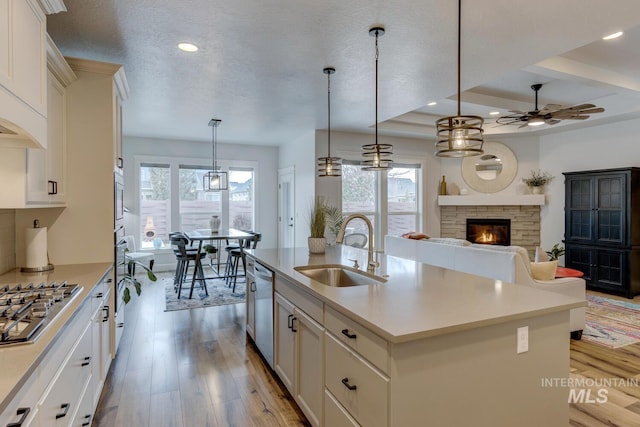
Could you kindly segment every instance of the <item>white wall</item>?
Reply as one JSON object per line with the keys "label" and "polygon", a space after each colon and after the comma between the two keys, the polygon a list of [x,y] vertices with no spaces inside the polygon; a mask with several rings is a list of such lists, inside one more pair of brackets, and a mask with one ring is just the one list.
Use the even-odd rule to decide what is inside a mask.
{"label": "white wall", "polygon": [[[433,142],[421,139],[378,135],[379,143],[393,144],[393,159],[404,158],[414,163],[421,163],[424,183],[422,200],[423,206],[423,219],[421,231],[433,236],[440,236],[440,213],[437,204],[437,190],[438,180],[441,176],[441,165],[433,153]],[[331,155],[352,160],[362,160],[361,145],[373,143],[375,136],[370,134],[339,132],[332,131],[332,150]],[[316,194],[326,197],[327,201],[334,205],[341,206],[342,190],[340,179],[315,177],[315,184]],[[325,157],[327,153],[327,135],[325,130],[316,131],[316,137],[314,165],[317,157]]]}
{"label": "white wall", "polygon": [[[314,131],[310,131],[299,138],[288,143],[281,145],[279,151],[279,159],[278,168],[294,167],[294,191],[295,213],[294,225],[295,247],[307,247],[307,239],[309,235],[308,222],[308,213],[315,196],[315,137]],[[277,191],[274,197],[277,204]]]}
{"label": "white wall", "polygon": [[550,247],[564,238],[564,181],[562,173],[566,172],[636,166],[640,166],[640,149],[637,130],[640,125],[640,118],[616,123],[545,136],[540,137],[540,167],[557,177],[547,187],[547,205],[542,209],[541,218],[541,243],[544,248]]}
{"label": "white wall", "polygon": [[[261,232],[263,237],[260,246],[269,248],[277,246],[277,186],[278,148],[269,146],[239,145],[235,144],[231,145],[218,142],[218,151],[217,156],[220,161],[232,161],[237,160],[258,162],[258,168],[255,178],[255,230]],[[143,155],[154,156],[203,158],[206,162],[211,163],[211,142],[193,141],[184,141],[135,137],[124,137],[123,143],[125,187],[125,206],[133,210],[137,196],[131,189],[135,188],[136,171],[133,157]],[[125,226],[130,230],[129,234],[136,234],[132,231],[137,229],[139,222],[138,212],[133,211],[125,215]]]}

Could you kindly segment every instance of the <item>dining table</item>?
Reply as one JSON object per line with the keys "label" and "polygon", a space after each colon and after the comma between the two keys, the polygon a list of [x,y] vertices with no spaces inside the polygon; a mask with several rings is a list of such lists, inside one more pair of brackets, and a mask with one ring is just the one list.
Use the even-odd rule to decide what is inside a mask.
{"label": "dining table", "polygon": [[[192,244],[198,242],[196,260],[196,266],[201,261],[203,242],[208,241],[235,240],[239,240],[239,248],[241,252],[241,256],[243,256],[243,245],[244,240],[253,238],[255,236],[252,233],[231,228],[226,229],[221,229],[216,232],[209,229],[197,229],[182,233],[188,238]],[[217,276],[213,277],[205,277],[205,279],[216,278],[226,278],[227,276],[222,276],[219,274],[220,260],[220,251],[218,251],[218,267],[216,271]],[[195,284],[196,279],[195,274],[192,279],[192,289]]]}

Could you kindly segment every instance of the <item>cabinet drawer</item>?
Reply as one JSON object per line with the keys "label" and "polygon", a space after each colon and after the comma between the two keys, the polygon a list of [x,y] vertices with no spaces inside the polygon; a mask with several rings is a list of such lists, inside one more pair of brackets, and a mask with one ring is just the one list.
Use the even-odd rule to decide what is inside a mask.
{"label": "cabinet drawer", "polygon": [[83,394],[82,400],[79,405],[77,410],[76,415],[71,425],[73,427],[87,427],[91,425],[93,418],[93,400],[91,391],[89,390],[90,386],[89,383]]}
{"label": "cabinet drawer", "polygon": [[343,343],[354,350],[369,361],[383,372],[388,373],[388,346],[387,341],[375,334],[356,322],[350,319],[328,306],[325,306],[325,328]]}
{"label": "cabinet drawer", "polygon": [[67,426],[77,410],[81,395],[91,375],[91,364],[98,361],[85,359],[91,355],[91,329],[87,323],[83,332],[75,347],[44,394],[40,406],[40,417],[42,425],[51,426]]}
{"label": "cabinet drawer", "polygon": [[37,377],[37,372],[34,372],[21,388],[19,392],[0,415],[0,426],[4,427],[9,424],[18,422],[24,417],[23,427],[37,425],[37,402],[41,391],[38,384]]}
{"label": "cabinet drawer", "polygon": [[326,366],[325,375],[325,383],[326,387],[355,420],[362,425],[369,426],[386,426],[388,418],[388,407],[389,379],[379,373],[369,364],[337,340],[330,334],[326,334],[325,347]]}
{"label": "cabinet drawer", "polygon": [[92,291],[90,296],[91,302],[91,316],[102,306],[105,293],[106,289],[105,288],[105,283],[102,281],[97,284]]}
{"label": "cabinet drawer", "polygon": [[317,322],[323,324],[323,303],[318,299],[303,290],[298,286],[291,283],[280,275],[276,275],[275,282],[275,290],[285,297],[296,306],[298,307]]}
{"label": "cabinet drawer", "polygon": [[248,256],[246,258],[246,272],[249,276],[249,274],[253,276],[254,274],[255,261],[252,257]]}
{"label": "cabinet drawer", "polygon": [[40,366],[40,383],[45,385],[50,383],[56,372],[62,364],[77,340],[82,334],[83,329],[89,324],[91,311],[91,302],[85,301],[64,329],[59,332],[60,336],[46,357],[44,361]]}
{"label": "cabinet drawer", "polygon": [[325,390],[325,425],[333,427],[359,427],[359,425],[340,404],[328,390]]}

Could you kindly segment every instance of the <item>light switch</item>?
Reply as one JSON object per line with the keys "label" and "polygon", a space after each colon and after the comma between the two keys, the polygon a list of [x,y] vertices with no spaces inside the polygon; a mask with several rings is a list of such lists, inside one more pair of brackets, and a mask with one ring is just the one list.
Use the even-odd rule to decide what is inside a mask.
{"label": "light switch", "polygon": [[523,353],[528,351],[528,327],[521,327],[517,329],[517,354]]}

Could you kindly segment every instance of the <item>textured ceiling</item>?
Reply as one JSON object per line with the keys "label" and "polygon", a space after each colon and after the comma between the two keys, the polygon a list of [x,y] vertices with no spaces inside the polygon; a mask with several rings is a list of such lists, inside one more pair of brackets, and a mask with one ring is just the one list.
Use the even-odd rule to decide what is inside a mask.
{"label": "textured ceiling", "polygon": [[[385,25],[387,32],[380,40],[380,116],[383,132],[432,137],[435,117],[455,113],[457,2],[450,0],[263,0],[181,0],[65,0],[68,11],[48,17],[48,31],[64,55],[123,64],[132,93],[124,108],[124,134],[179,139],[210,140],[209,118],[223,119],[218,133],[221,142],[279,145],[318,128],[326,128],[326,78],[321,69],[333,65],[338,71],[332,78],[332,130],[370,131],[374,120],[374,39],[367,34],[373,24]],[[597,85],[582,73],[567,70],[567,64],[593,64],[604,69],[615,63],[617,76],[637,74],[640,57],[636,44],[620,43],[616,50],[603,50],[599,37],[620,29],[632,29],[640,24],[640,3],[635,0],[578,0],[519,2],[500,0],[463,1],[462,89],[473,89],[463,96],[464,108],[478,109],[483,117],[504,98],[504,108],[532,109],[533,95],[528,86],[539,81],[547,84],[540,93],[541,103],[572,103],[595,98],[606,101],[608,96],[620,92],[620,84]],[[201,47],[196,54],[181,53],[175,44],[187,40]],[[633,104],[635,92],[627,87],[628,104]],[[429,110],[426,103],[438,100],[437,108]]]}

